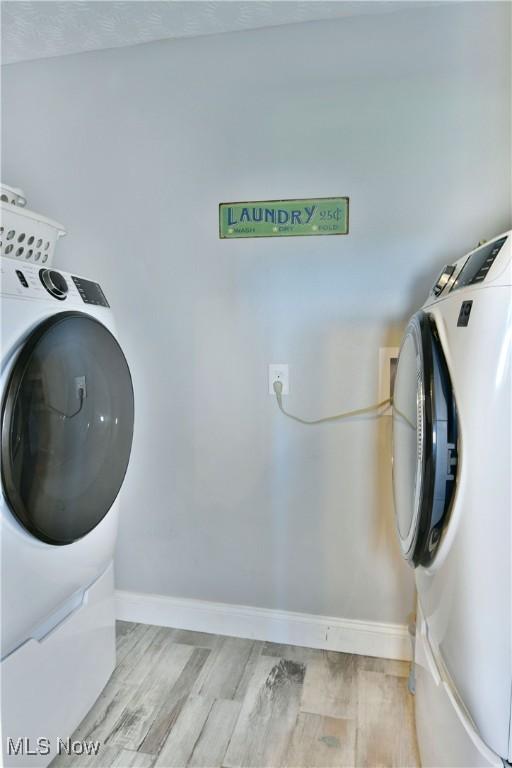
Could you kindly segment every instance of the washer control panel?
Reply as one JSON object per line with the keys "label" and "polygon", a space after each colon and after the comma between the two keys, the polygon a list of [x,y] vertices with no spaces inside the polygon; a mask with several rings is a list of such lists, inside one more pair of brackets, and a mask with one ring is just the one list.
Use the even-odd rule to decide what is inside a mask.
{"label": "washer control panel", "polygon": [[42,268],[38,265],[28,262],[22,263],[6,257],[0,257],[0,293],[2,297],[12,297],[27,300],[35,300],[47,302],[59,301],[66,309],[71,303],[74,309],[78,309],[84,305],[91,305],[97,308],[109,310],[110,306],[100,285],[93,281],[88,279],[50,268]]}
{"label": "washer control panel", "polygon": [[99,284],[83,278],[71,275],[71,277],[84,303],[99,306],[108,307],[110,306]]}
{"label": "washer control panel", "polygon": [[[42,283],[46,290],[55,298],[60,300],[64,300],[68,292],[68,285],[66,280],[62,274],[55,270],[42,268],[39,272],[39,276]],[[20,275],[20,269],[16,272],[22,283]]]}
{"label": "washer control panel", "polygon": [[455,270],[455,265],[448,265],[444,267],[432,289],[432,294],[437,297],[441,294],[449,282]]}
{"label": "washer control panel", "polygon": [[485,280],[496,258],[507,239],[506,236],[481,247],[474,251],[468,258],[458,275],[451,289],[452,291],[470,285],[479,284]]}
{"label": "washer control panel", "polygon": [[20,282],[23,287],[28,289],[29,285],[26,279],[24,274],[21,270],[17,269],[16,274]]}

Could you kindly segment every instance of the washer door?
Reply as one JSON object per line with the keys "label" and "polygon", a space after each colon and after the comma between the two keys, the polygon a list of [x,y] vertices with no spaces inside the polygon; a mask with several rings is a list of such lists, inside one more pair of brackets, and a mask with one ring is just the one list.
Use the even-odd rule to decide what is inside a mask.
{"label": "washer door", "polygon": [[132,444],[134,409],[132,382],[127,362],[119,345],[111,333],[97,320],[80,312],[65,312],[53,316],[38,326],[28,338],[16,360],[8,381],[2,406],[1,443],[1,468],[4,493],[11,510],[22,525],[38,539],[53,544],[68,544],[86,535],[102,520],[112,505],[121,487],[127,468]]}
{"label": "washer door", "polygon": [[457,460],[457,415],[449,374],[434,318],[420,311],[411,320],[406,330],[400,351],[393,396],[393,484],[396,520],[403,556],[414,566],[431,564],[435,556],[447,518],[454,491]]}

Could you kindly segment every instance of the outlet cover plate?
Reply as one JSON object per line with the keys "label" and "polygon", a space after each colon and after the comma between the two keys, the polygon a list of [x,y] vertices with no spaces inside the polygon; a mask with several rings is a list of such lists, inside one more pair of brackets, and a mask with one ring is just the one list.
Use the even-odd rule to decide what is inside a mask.
{"label": "outlet cover plate", "polygon": [[289,368],[288,364],[275,364],[269,364],[268,369],[268,384],[269,394],[275,396],[273,385],[274,381],[278,380],[282,382],[283,387],[282,392],[283,395],[289,395]]}
{"label": "outlet cover plate", "polygon": [[[399,347],[388,347],[379,349],[379,385],[378,402],[388,399],[392,396],[392,388],[394,384],[394,380],[399,352]],[[392,409],[389,405],[385,410],[381,411],[382,415],[392,416]]]}

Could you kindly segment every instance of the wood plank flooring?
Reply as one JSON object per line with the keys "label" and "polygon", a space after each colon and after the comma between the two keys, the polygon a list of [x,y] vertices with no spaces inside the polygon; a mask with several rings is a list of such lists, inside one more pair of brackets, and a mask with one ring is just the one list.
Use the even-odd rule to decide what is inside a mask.
{"label": "wood plank flooring", "polygon": [[101,742],[98,755],[60,756],[54,759],[50,768],[240,768],[417,768],[419,764],[414,728],[413,703],[406,686],[409,667],[407,663],[123,622],[117,622],[117,666],[107,686],[71,739]]}

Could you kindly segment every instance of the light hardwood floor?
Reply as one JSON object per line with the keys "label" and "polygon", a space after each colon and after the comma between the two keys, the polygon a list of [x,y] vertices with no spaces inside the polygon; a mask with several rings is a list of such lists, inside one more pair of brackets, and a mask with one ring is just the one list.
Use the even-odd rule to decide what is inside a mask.
{"label": "light hardwood floor", "polygon": [[118,622],[118,664],[102,695],[74,734],[73,740],[100,741],[98,756],[58,756],[50,768],[177,768],[187,766],[195,768],[330,768],[334,766],[370,768],[419,766],[415,737],[412,700],[407,688],[407,663],[123,622]]}

